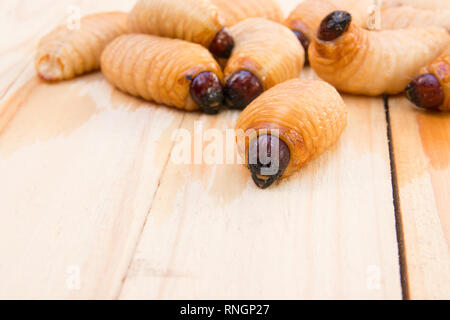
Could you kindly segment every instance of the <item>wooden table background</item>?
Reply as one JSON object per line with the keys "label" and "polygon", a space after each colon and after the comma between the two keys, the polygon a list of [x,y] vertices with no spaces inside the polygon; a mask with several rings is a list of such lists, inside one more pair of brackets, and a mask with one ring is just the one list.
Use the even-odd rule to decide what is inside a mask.
{"label": "wooden table background", "polygon": [[[353,299],[450,298],[450,206],[448,202],[450,185],[450,115],[421,112],[400,96],[387,99],[343,96],[349,108],[349,125],[338,144],[295,175],[270,190],[257,190],[245,169],[238,165],[176,165],[170,159],[173,146],[172,133],[180,127],[193,132],[195,121],[201,121],[205,128],[232,129],[239,112],[225,110],[218,117],[182,112],[129,97],[113,89],[98,72],[62,84],[50,85],[36,79],[33,66],[35,46],[43,34],[67,19],[71,5],[80,7],[82,14],[113,9],[129,10],[134,1],[118,0],[0,0],[0,191],[0,298],[117,299],[245,299],[314,299],[318,298]],[[293,8],[297,0],[281,1],[286,12]],[[301,77],[315,77],[308,68]]]}

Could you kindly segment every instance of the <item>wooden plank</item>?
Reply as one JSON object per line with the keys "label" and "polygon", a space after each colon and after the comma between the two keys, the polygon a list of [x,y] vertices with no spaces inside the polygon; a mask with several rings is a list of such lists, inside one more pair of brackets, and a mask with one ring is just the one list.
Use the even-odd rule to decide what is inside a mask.
{"label": "wooden plank", "polygon": [[410,295],[411,299],[450,299],[450,206],[447,201],[450,191],[450,114],[425,112],[416,108],[403,97],[389,98],[389,107],[391,119],[392,140],[398,184],[398,189],[401,220],[404,233],[406,261]]}
{"label": "wooden plank", "polygon": [[[9,102],[22,104],[16,115],[0,138],[0,182],[1,206],[0,225],[2,261],[0,265],[0,298],[113,298],[117,293],[133,252],[171,148],[170,133],[181,124],[183,113],[164,107],[156,107],[113,90],[100,73],[75,80],[52,86],[33,79],[32,88],[13,97]],[[80,271],[80,286],[69,286]]]}
{"label": "wooden plank", "polygon": [[[250,297],[279,298],[401,298],[385,119],[381,99],[345,97],[350,109],[350,124],[340,143],[295,176],[265,193],[254,188],[245,169],[238,165],[166,165],[173,146],[172,135],[181,124],[191,132],[197,119],[207,128],[231,129],[238,113],[229,111],[217,117],[188,114],[146,103],[113,90],[100,74],[92,74],[79,79],[55,85],[48,85],[35,78],[31,59],[38,34],[67,18],[66,4],[79,4],[82,14],[102,10],[125,9],[134,3],[126,1],[68,1],[54,7],[55,2],[26,0],[14,8],[12,18],[0,19],[21,30],[17,43],[0,47],[0,70],[6,71],[0,78],[0,189],[1,198],[0,226],[2,261],[0,265],[0,298],[132,298],[217,297],[240,298]],[[44,5],[55,9],[47,15],[37,14]],[[292,8],[294,1],[283,1],[284,8]],[[11,34],[4,34],[5,39],[11,39]],[[5,9],[0,16],[12,12]]]}
{"label": "wooden plank", "polygon": [[[120,1],[49,1],[28,1],[16,3],[11,17],[11,10],[0,11],[8,23],[19,31],[20,39],[0,49],[1,68],[17,62],[17,69],[4,69],[0,82],[4,93],[0,101],[0,128],[4,130],[0,137],[0,184],[1,204],[0,225],[2,261],[0,265],[0,298],[112,298],[117,295],[143,225],[172,145],[168,134],[179,126],[184,114],[168,108],[155,106],[119,93],[112,89],[100,74],[92,74],[76,80],[54,85],[45,84],[35,77],[31,59],[37,39],[49,29],[66,18],[68,4],[79,4],[82,14],[103,10],[124,9],[133,3]],[[48,8],[52,13],[35,14]],[[31,56],[29,61],[22,61],[22,56]],[[18,50],[8,50],[16,46]]]}
{"label": "wooden plank", "polygon": [[[269,190],[261,191],[254,186],[246,169],[240,165],[179,164],[169,161],[163,176],[140,242],[126,278],[120,299],[271,299],[338,298],[401,299],[401,290],[389,158],[385,113],[382,99],[374,99],[346,96],[345,100],[349,108],[349,125],[339,143],[325,154],[308,165],[296,175]],[[233,127],[239,112],[226,111],[219,118],[187,114],[181,127],[194,136],[195,127],[227,129]],[[232,154],[235,146],[225,145],[224,155]]]}

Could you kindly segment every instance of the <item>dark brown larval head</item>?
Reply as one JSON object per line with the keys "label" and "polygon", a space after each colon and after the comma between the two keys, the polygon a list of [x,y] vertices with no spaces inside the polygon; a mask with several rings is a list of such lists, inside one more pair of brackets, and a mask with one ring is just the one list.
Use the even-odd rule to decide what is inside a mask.
{"label": "dark brown larval head", "polygon": [[293,32],[299,41],[302,45],[304,49],[305,53],[305,64],[308,63],[308,50],[310,43],[310,39],[302,32],[297,30],[293,30]]}
{"label": "dark brown larval head", "polygon": [[437,109],[443,104],[445,99],[445,95],[442,87],[438,79],[432,74],[422,74],[411,81],[408,85],[405,90],[406,97],[413,103],[417,106],[422,108],[429,109]]}
{"label": "dark brown larval head", "polygon": [[328,41],[333,41],[339,37],[348,30],[349,27],[352,20],[350,13],[343,11],[335,11],[331,13],[322,21],[318,31],[318,36],[317,34],[319,40]]}
{"label": "dark brown larval head", "polygon": [[290,162],[290,151],[286,143],[277,137],[269,134],[270,135],[262,135],[252,140],[250,143],[248,154],[248,167],[252,175],[253,180],[258,187],[262,189],[265,189],[269,187],[283,175]]}
{"label": "dark brown larval head", "polygon": [[223,92],[223,88],[221,82],[219,78],[215,73],[211,72],[204,72],[197,75],[192,81],[190,87],[190,93],[192,98],[203,111],[208,114],[216,114],[218,113],[223,102],[224,97]]}
{"label": "dark brown larval head", "polygon": [[231,34],[227,28],[223,28],[222,30],[217,33],[215,37],[212,41],[209,47],[209,51],[218,58],[223,58],[228,59],[231,55],[234,48],[235,44],[234,40]]}
{"label": "dark brown larval head", "polygon": [[225,102],[228,107],[242,110],[256,98],[264,92],[263,87],[257,77],[250,72],[245,70],[241,70],[231,75],[226,84],[225,89]]}

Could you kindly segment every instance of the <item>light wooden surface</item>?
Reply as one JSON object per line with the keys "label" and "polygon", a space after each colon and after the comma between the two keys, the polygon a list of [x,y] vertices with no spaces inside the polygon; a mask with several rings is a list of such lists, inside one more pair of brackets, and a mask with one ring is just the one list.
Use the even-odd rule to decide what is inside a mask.
{"label": "light wooden surface", "polygon": [[450,299],[450,207],[449,203],[450,187],[450,114],[425,112],[412,106],[407,100],[401,97],[397,97],[389,100],[395,164],[398,184],[399,208],[401,216],[404,234],[407,269],[411,298],[422,299]]}
{"label": "light wooden surface", "polygon": [[[443,298],[449,295],[449,208],[445,201],[448,194],[449,128],[447,116],[418,113],[401,98],[389,99],[391,123],[387,122],[382,98],[344,97],[349,109],[349,125],[339,143],[294,176],[269,190],[261,191],[254,187],[245,168],[239,165],[177,165],[171,158],[174,152],[172,134],[179,128],[192,132],[196,123],[206,128],[231,129],[239,113],[228,110],[214,117],[182,112],[129,97],[113,89],[99,72],[60,84],[50,85],[36,79],[33,68],[33,51],[39,37],[66,18],[69,5],[79,5],[83,14],[103,10],[128,9],[134,4],[129,1],[96,1],[8,0],[0,3],[2,39],[12,39],[0,45],[0,213],[0,298],[146,299],[203,298],[271,298],[302,299],[319,298],[398,299],[403,296],[414,298]],[[392,188],[388,133],[388,124],[392,131],[396,189]],[[282,1],[285,12],[295,6],[296,1]],[[406,257],[406,269],[400,266],[399,254]],[[5,26],[13,26],[17,34],[6,33]],[[305,70],[302,77],[313,77],[312,71]],[[405,250],[396,243],[405,239]],[[394,196],[399,199],[394,209]]]}
{"label": "light wooden surface", "polygon": [[[244,167],[225,165],[214,166],[202,165],[181,166],[169,163],[166,167],[121,294],[119,298],[184,299],[192,298],[241,299],[284,299],[349,298],[396,299],[401,297],[394,215],[384,112],[381,99],[368,100],[364,98],[345,97],[350,110],[349,126],[339,144],[296,175],[270,190],[262,191],[256,188]],[[227,112],[216,118],[190,114],[185,116],[182,127],[194,134],[194,121],[201,121],[206,128],[231,128],[239,115],[235,112]],[[379,276],[379,285],[371,286],[371,272]],[[358,134],[359,140],[352,140]]]}

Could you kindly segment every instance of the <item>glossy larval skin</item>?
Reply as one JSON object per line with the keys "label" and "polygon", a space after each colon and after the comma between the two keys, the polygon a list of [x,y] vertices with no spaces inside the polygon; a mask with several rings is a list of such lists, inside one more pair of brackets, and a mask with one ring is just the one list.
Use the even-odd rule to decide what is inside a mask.
{"label": "glossy larval skin", "polygon": [[370,9],[374,4],[373,0],[305,0],[298,5],[290,14],[284,23],[287,27],[296,32],[302,34],[302,38],[307,38],[310,42],[315,38],[318,27],[325,16],[330,13],[337,10],[344,10],[349,12],[352,14],[354,22],[361,27],[367,27],[370,11]]}
{"label": "glossy larval skin", "polygon": [[282,82],[298,77],[303,67],[304,61],[304,52],[301,45],[295,36],[289,29],[282,25],[262,18],[249,18],[237,24],[230,29],[233,36],[236,42],[235,48],[225,68],[225,81],[228,82],[237,73],[241,71],[247,71],[256,77],[259,81],[262,87],[262,91],[267,90]]}
{"label": "glossy larval skin", "polygon": [[[442,111],[450,112],[450,45],[448,45],[445,51],[436,59],[421,69],[420,75],[413,80],[408,86],[406,90],[407,97],[414,103],[423,108],[434,109]],[[430,78],[436,82],[436,88],[429,93],[418,85],[420,82],[416,80],[423,78]],[[427,105],[426,100],[431,101],[438,101],[438,103]],[[433,95],[428,98],[427,94]]]}
{"label": "glossy larval skin", "polygon": [[230,27],[248,18],[257,17],[266,18],[266,19],[281,23],[283,20],[283,13],[279,5],[277,0],[211,0],[219,9],[223,15],[226,21],[226,25]]}
{"label": "glossy larval skin", "polygon": [[351,22],[347,30],[334,40],[326,41],[318,39],[311,44],[308,52],[311,66],[320,77],[334,86],[339,90],[343,92],[373,96],[384,94],[397,94],[402,92],[410,80],[419,73],[420,69],[441,54],[450,40],[450,36],[445,29],[436,27],[413,28],[396,30],[385,30],[377,32],[369,31],[361,28]]}
{"label": "glossy larval skin", "polygon": [[381,29],[400,29],[414,27],[421,27],[436,26],[444,28],[450,33],[450,9],[440,9],[428,10],[420,9],[408,6],[404,6],[400,7],[395,7],[382,10],[381,15]]}
{"label": "glossy larval skin", "polygon": [[[330,85],[322,81],[299,79],[294,79],[278,85],[267,91],[251,103],[241,114],[237,121],[236,128],[239,138],[239,132],[244,132],[248,134],[254,129],[258,135],[279,131],[278,137],[288,146],[290,153],[290,162],[280,178],[285,178],[292,175],[308,162],[321,154],[338,140],[347,124],[347,109],[339,93]],[[252,137],[247,136],[246,140],[237,138],[239,151],[246,156],[248,166],[248,152]]]}
{"label": "glossy larval skin", "polygon": [[61,25],[42,38],[39,44],[35,59],[35,63],[37,74],[43,79],[49,81],[56,81],[67,80],[83,74],[100,68],[100,60],[101,54],[106,45],[119,36],[127,33],[126,23],[128,14],[120,12],[110,12],[90,15],[83,17],[80,22],[80,28],[71,30],[67,25]]}
{"label": "glossy larval skin", "polygon": [[209,0],[139,0],[129,14],[128,25],[130,32],[137,33],[143,33],[165,37],[181,39],[203,45],[208,48],[215,37],[226,25],[225,19],[218,8]]}
{"label": "glossy larval skin", "polygon": [[[147,100],[189,111],[201,109],[190,95],[191,85],[197,76],[206,72],[210,72],[216,75],[223,86],[223,75],[219,66],[209,51],[199,45],[181,40],[140,34],[131,34],[122,36],[116,39],[104,50],[101,60],[101,68],[107,80],[121,90],[132,95],[141,97]],[[210,81],[200,81],[205,84]]]}

